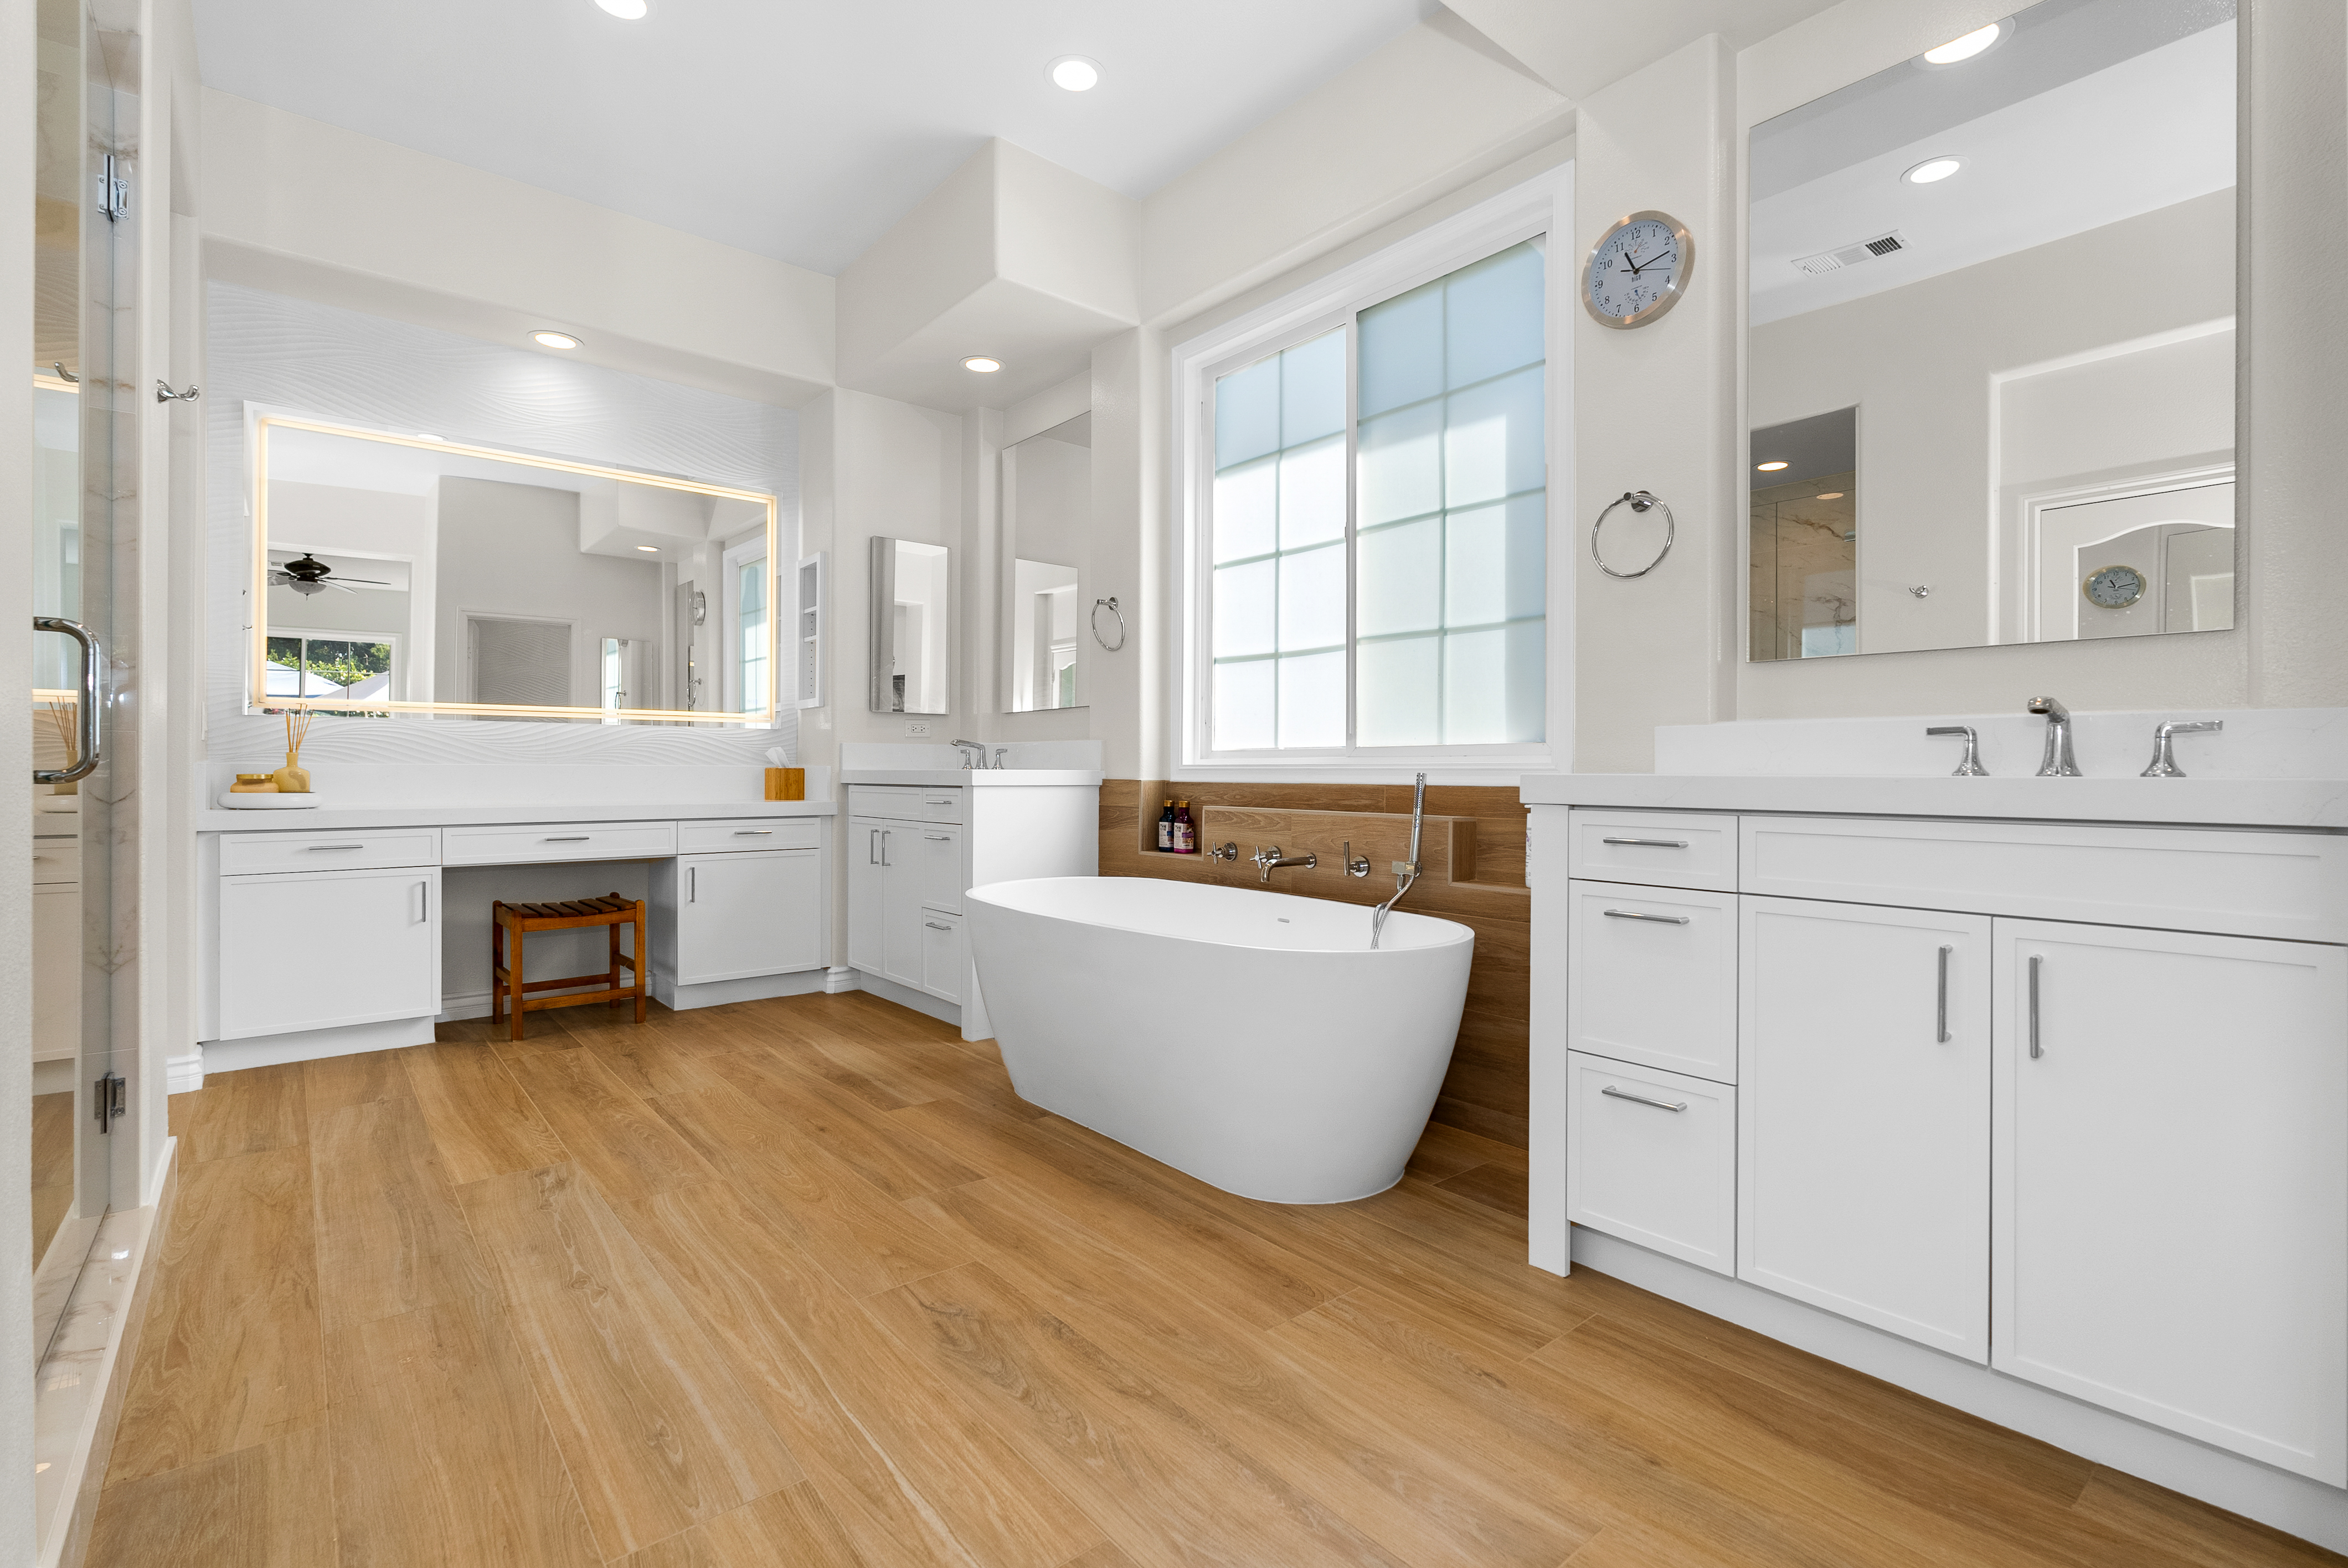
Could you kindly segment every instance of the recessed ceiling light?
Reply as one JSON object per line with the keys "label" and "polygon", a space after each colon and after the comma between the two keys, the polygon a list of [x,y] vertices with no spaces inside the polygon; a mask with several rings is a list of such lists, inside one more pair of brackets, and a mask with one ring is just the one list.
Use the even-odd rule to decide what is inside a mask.
{"label": "recessed ceiling light", "polygon": [[1000,371],[1002,364],[999,360],[987,356],[971,356],[962,361],[964,368],[974,373],[990,374]]}
{"label": "recessed ceiling light", "polygon": [[1082,56],[1066,56],[1053,61],[1049,67],[1050,79],[1057,86],[1071,92],[1086,92],[1097,85],[1100,77],[1100,70],[1097,62]]}
{"label": "recessed ceiling light", "polygon": [[615,17],[627,20],[644,19],[648,9],[647,0],[594,0],[599,8]]}
{"label": "recessed ceiling light", "polygon": [[1921,162],[1906,169],[1900,178],[1906,182],[1917,185],[1930,184],[1943,180],[1960,171],[1963,159],[1954,156],[1940,156]]}
{"label": "recessed ceiling light", "polygon": [[1766,472],[1773,472],[1782,470],[1790,466],[1787,461],[1778,460],[1764,462],[1756,465],[1758,471]]}
{"label": "recessed ceiling light", "polygon": [[1842,492],[1828,492],[1820,494],[1814,498],[1822,501],[1829,501],[1843,498],[1846,493]]}
{"label": "recessed ceiling light", "polygon": [[634,547],[637,550],[649,553],[657,553],[658,547],[647,545],[641,545]]}
{"label": "recessed ceiling light", "polygon": [[2007,28],[2007,22],[2000,20],[1952,40],[1924,53],[1921,57],[1924,63],[1934,66],[1953,65],[1976,57],[2000,42]]}
{"label": "recessed ceiling light", "polygon": [[542,346],[561,350],[572,350],[581,346],[581,341],[574,336],[559,331],[543,330],[531,333],[532,341]]}

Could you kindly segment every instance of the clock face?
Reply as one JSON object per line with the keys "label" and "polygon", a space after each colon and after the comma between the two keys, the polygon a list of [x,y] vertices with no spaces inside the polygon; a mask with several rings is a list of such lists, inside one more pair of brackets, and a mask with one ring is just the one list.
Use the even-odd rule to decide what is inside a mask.
{"label": "clock face", "polygon": [[1613,327],[1637,326],[1660,315],[1676,302],[1689,270],[1692,247],[1685,231],[1675,220],[1661,213],[1644,212],[1631,215],[1614,226],[1594,248],[1586,267],[1584,283],[1585,305],[1597,319]]}
{"label": "clock face", "polygon": [[2147,579],[2135,569],[2123,565],[2115,565],[2099,569],[2085,579],[2083,584],[2083,592],[2091,602],[2106,609],[2126,609],[2140,600],[2147,585]]}

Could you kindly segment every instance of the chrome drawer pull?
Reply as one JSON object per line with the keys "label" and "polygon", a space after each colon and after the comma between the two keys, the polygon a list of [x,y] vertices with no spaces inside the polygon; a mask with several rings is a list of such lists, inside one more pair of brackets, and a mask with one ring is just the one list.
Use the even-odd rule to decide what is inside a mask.
{"label": "chrome drawer pull", "polygon": [[923,836],[929,841],[952,842],[953,836],[950,835],[928,834]]}
{"label": "chrome drawer pull", "polygon": [[751,835],[771,835],[774,830],[734,830],[734,835],[737,836]]}
{"label": "chrome drawer pull", "polygon": [[924,804],[934,805],[952,805],[957,803],[952,798],[942,798],[939,799],[928,799],[924,801]]}
{"label": "chrome drawer pull", "polygon": [[305,847],[311,852],[330,851],[350,851],[362,850],[367,846],[364,844],[353,843],[346,844],[314,845]]}
{"label": "chrome drawer pull", "polygon": [[1951,1037],[1948,1027],[1949,974],[1952,947],[1941,946],[1938,952],[1937,1040],[1938,1043],[1949,1043]]}
{"label": "chrome drawer pull", "polygon": [[1684,925],[1691,923],[1691,917],[1666,916],[1619,909],[1610,908],[1602,911],[1606,917]]}
{"label": "chrome drawer pull", "polygon": [[932,921],[923,922],[928,928],[949,932],[954,928],[949,925]]}
{"label": "chrome drawer pull", "polygon": [[1610,836],[1601,840],[1604,845],[1665,847],[1683,849],[1689,847],[1688,841]]}
{"label": "chrome drawer pull", "polygon": [[1684,1112],[1687,1107],[1685,1102],[1670,1102],[1650,1098],[1621,1090],[1609,1084],[1601,1090],[1603,1095],[1625,1100],[1674,1112]]}
{"label": "chrome drawer pull", "polygon": [[564,842],[588,842],[592,835],[576,835],[550,836],[542,838],[541,842],[552,843]]}
{"label": "chrome drawer pull", "polygon": [[2028,1047],[2030,1058],[2036,1059],[2042,1056],[2041,1037],[2041,1010],[2040,1000],[2042,956],[2033,955],[2028,961]]}

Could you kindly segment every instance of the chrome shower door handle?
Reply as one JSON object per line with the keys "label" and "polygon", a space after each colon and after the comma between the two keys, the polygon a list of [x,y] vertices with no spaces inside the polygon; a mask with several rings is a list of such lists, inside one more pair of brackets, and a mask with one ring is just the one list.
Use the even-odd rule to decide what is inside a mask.
{"label": "chrome shower door handle", "polygon": [[102,758],[101,682],[104,666],[104,651],[97,637],[81,622],[59,617],[34,616],[34,630],[72,636],[79,645],[82,661],[77,701],[77,757],[70,767],[59,770],[35,769],[33,782],[46,784],[77,781],[94,772]]}
{"label": "chrome shower door handle", "polygon": [[2034,954],[2028,960],[2027,1003],[2028,1014],[2027,1020],[2028,1055],[2034,1060],[2043,1056],[2041,1039],[2041,969],[2044,957]]}
{"label": "chrome shower door handle", "polygon": [[1951,1039],[1948,1024],[1949,975],[1952,947],[1943,945],[1938,949],[1937,976],[1936,1038],[1938,1043],[1948,1043]]}

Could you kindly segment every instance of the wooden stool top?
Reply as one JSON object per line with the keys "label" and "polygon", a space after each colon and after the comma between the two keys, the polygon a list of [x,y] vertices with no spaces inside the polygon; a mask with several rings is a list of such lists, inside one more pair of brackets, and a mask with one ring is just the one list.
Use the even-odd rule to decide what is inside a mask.
{"label": "wooden stool top", "polygon": [[510,904],[499,900],[492,904],[493,919],[500,923],[535,927],[561,925],[610,925],[636,919],[640,906],[637,901],[624,898],[616,893],[578,901]]}

